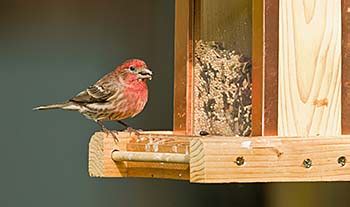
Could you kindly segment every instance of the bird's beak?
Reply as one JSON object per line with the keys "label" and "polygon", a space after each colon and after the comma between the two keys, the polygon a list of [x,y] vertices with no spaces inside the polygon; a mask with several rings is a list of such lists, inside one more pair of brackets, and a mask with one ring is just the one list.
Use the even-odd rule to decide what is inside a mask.
{"label": "bird's beak", "polygon": [[152,72],[150,69],[145,68],[141,70],[138,74],[138,79],[147,79],[151,80],[152,78],[153,73]]}

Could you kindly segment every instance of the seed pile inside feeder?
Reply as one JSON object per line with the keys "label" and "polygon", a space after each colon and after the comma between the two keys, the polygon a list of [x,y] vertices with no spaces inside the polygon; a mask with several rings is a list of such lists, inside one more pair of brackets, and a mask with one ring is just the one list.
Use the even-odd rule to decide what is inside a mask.
{"label": "seed pile inside feeder", "polygon": [[194,128],[196,135],[203,131],[209,132],[209,134],[224,135],[232,135],[247,136],[251,135],[251,112],[252,108],[251,101],[251,92],[252,88],[251,79],[251,63],[249,59],[231,50],[224,49],[221,43],[214,42],[197,41],[195,45],[195,53],[194,76],[195,85],[194,92]]}

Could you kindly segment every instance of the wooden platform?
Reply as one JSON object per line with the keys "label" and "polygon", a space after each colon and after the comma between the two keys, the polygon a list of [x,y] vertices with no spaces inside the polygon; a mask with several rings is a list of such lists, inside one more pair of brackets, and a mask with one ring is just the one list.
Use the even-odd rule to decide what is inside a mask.
{"label": "wooden platform", "polygon": [[[142,177],[187,180],[194,183],[219,183],[242,182],[269,182],[312,181],[350,181],[350,167],[346,160],[350,157],[350,136],[330,137],[230,137],[207,136],[199,137],[175,135],[171,132],[143,132],[140,136],[123,132],[118,133],[119,142],[114,141],[113,136],[98,131],[92,136],[89,146],[89,174],[93,177]],[[153,157],[159,160],[165,157],[158,157],[163,153],[167,160],[170,152],[176,156],[175,163],[163,161],[152,162]],[[140,161],[139,155],[132,152],[146,152],[145,162]],[[117,158],[129,161],[113,161]]]}

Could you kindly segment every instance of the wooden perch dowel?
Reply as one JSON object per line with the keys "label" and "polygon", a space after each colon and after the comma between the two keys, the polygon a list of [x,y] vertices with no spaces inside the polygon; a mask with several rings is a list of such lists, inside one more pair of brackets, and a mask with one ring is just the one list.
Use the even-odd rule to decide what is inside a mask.
{"label": "wooden perch dowel", "polygon": [[112,159],[117,162],[124,161],[146,162],[155,162],[176,163],[184,163],[188,164],[189,162],[189,155],[177,153],[167,153],[137,152],[133,152],[117,151],[117,150],[112,152]]}

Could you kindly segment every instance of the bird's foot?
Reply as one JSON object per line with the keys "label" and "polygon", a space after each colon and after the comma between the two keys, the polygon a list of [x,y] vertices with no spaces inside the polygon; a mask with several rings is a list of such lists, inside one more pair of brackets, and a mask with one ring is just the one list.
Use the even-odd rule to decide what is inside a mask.
{"label": "bird's foot", "polygon": [[131,135],[131,133],[135,133],[135,135],[139,136],[141,134],[142,130],[140,129],[137,130],[131,127],[127,127],[124,131],[129,132]]}
{"label": "bird's foot", "polygon": [[116,132],[111,131],[105,127],[103,123],[102,122],[97,120],[96,123],[99,124],[100,128],[101,126],[102,131],[106,133],[108,137],[109,134],[111,134],[115,141],[119,142],[119,140],[116,135],[117,134],[119,133],[115,131]]}
{"label": "bird's foot", "polygon": [[107,137],[110,133],[114,139],[115,140],[118,142],[119,142],[119,140],[117,136],[115,135],[119,133],[117,131],[113,131],[106,129],[108,128],[104,128],[101,130],[107,134]]}

